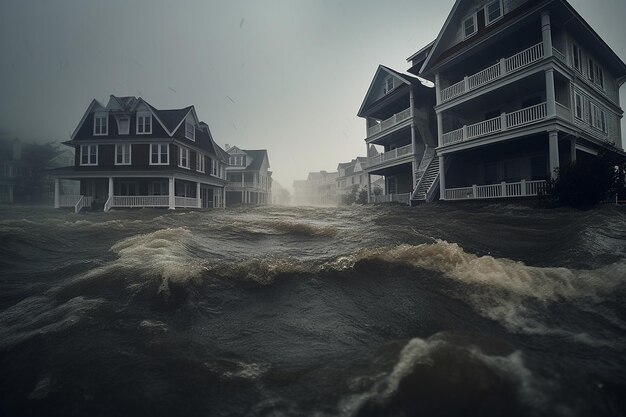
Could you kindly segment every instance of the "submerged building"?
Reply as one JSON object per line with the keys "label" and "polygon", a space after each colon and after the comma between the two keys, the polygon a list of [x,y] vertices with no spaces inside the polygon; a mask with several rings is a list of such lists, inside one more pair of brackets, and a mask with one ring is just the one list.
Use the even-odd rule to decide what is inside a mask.
{"label": "submerged building", "polygon": [[[118,97],[111,95],[107,104],[103,105],[94,99],[88,107],[71,137],[65,144],[75,149],[74,165],[49,171],[55,179],[55,207],[73,207],[77,212],[86,207],[107,211],[112,208],[125,207],[212,208],[225,206],[226,165],[228,161],[228,154],[216,144],[206,123],[200,121],[193,106],[178,109],[158,110],[142,98],[130,97]],[[80,195],[61,194],[60,179],[73,180],[80,182]]]}
{"label": "submerged building", "polygon": [[272,177],[267,150],[263,149],[255,150],[247,150],[241,149],[235,146],[230,147],[226,145],[229,158],[229,165],[226,170],[227,174],[226,198],[227,204],[264,205],[271,203]]}
{"label": "submerged building", "polygon": [[[416,95],[414,78],[380,67],[358,115],[367,118],[368,136],[365,142],[385,146],[385,153],[394,152],[369,165],[368,172],[381,173],[393,181],[387,183],[389,192],[410,193],[410,201],[459,200],[537,196],[541,192],[547,179],[556,175],[559,167],[581,158],[592,158],[606,148],[622,153],[621,124],[622,112],[618,91],[626,79],[626,65],[566,0],[457,0],[436,39],[409,58],[409,73],[435,83],[431,94],[420,87]],[[426,113],[416,112],[406,99],[394,98],[402,95],[396,81],[402,84],[410,103],[418,97],[433,96],[435,125]],[[421,140],[408,139],[408,126],[415,124]],[[432,126],[422,128],[414,120],[416,114]],[[413,163],[412,179],[404,166]],[[374,101],[368,97],[377,90]],[[429,137],[428,132],[435,132],[434,138]]]}

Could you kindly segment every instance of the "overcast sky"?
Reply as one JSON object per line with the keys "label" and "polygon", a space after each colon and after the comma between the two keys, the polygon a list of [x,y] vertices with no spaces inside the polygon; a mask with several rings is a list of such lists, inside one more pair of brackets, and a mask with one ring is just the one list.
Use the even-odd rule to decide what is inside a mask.
{"label": "overcast sky", "polygon": [[[93,97],[106,104],[109,94],[141,96],[156,107],[164,109],[194,105],[200,118],[208,123],[218,144],[268,149],[275,180],[290,188],[294,179],[305,178],[309,171],[335,170],[337,163],[365,154],[365,122],[355,116],[379,63],[404,71],[408,68],[406,58],[435,38],[455,1],[377,0],[205,0],[175,1],[1,0],[0,5],[0,135],[44,142],[67,140]],[[572,4],[622,59],[626,59],[626,0],[571,0]],[[621,89],[622,104],[626,100],[625,87]]]}

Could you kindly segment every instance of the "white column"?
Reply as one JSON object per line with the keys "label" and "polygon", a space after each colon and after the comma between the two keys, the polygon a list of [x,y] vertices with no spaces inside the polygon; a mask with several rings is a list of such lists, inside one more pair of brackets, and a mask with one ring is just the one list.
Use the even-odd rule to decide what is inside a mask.
{"label": "white column", "polygon": [[551,67],[545,71],[546,83],[546,99],[547,113],[547,117],[556,117],[556,101],[555,96],[554,75],[554,71]]}
{"label": "white column", "polygon": [[436,73],[435,75],[435,79],[436,97],[436,103],[438,106],[441,102],[441,95],[440,78],[439,73]]}
{"label": "white column", "polygon": [[113,177],[109,177],[108,186],[108,198],[111,198],[114,194],[114,181]]}
{"label": "white column", "polygon": [[416,129],[415,123],[411,123],[411,140],[413,156],[412,161],[412,170],[413,188],[415,188],[416,184],[416,174],[419,164],[417,152],[416,136],[415,131],[415,127]]}
{"label": "white column", "polygon": [[551,178],[554,179],[557,177],[557,172],[559,168],[559,159],[558,136],[558,131],[554,130],[549,132],[549,150],[550,172]]}
{"label": "white column", "polygon": [[371,192],[372,194],[371,185],[371,179],[369,171],[367,174],[367,197],[368,203],[371,202]]}
{"label": "white column", "polygon": [[169,180],[169,190],[168,194],[169,200],[169,209],[175,209],[175,181],[174,177],[169,177],[168,182]]}
{"label": "white column", "polygon": [[221,194],[220,194],[223,200],[223,209],[227,208],[226,207],[226,192],[225,188],[222,188],[221,190]]}
{"label": "white column", "polygon": [[440,197],[441,200],[445,200],[445,191],[446,187],[445,180],[445,160],[443,155],[439,155],[439,167]]}
{"label": "white column", "polygon": [[437,114],[437,121],[438,141],[438,146],[442,146],[443,125],[442,118],[442,114],[443,113],[439,112]]}
{"label": "white column", "polygon": [[542,39],[544,50],[544,57],[549,57],[553,55],[552,42],[551,29],[550,16],[548,11],[544,11],[541,15]]}
{"label": "white column", "polygon": [[201,195],[200,197],[201,190],[201,186],[200,182],[197,182],[196,185],[196,192],[197,204],[197,208],[202,208]]}
{"label": "white column", "polygon": [[59,208],[60,206],[60,180],[57,178],[55,178],[54,183],[54,208]]}
{"label": "white column", "polygon": [[572,138],[570,142],[570,162],[572,163],[576,162],[576,142],[577,142],[576,138]]}

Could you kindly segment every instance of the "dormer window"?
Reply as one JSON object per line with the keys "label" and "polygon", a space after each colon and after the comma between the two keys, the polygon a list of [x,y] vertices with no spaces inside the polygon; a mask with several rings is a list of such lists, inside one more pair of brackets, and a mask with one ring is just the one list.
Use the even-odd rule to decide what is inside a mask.
{"label": "dormer window", "polygon": [[486,5],[485,9],[485,17],[486,25],[489,25],[503,16],[502,0],[496,0]]}
{"label": "dormer window", "polygon": [[137,134],[152,134],[152,117],[151,113],[147,112],[138,112],[137,115],[136,130]]}
{"label": "dormer window", "polygon": [[94,136],[106,136],[108,133],[108,113],[95,113],[94,118],[94,133],[93,131]]}
{"label": "dormer window", "polygon": [[128,135],[129,133],[130,117],[128,116],[120,116],[117,118],[118,130],[118,134],[123,135]]}
{"label": "dormer window", "polygon": [[190,140],[195,141],[195,127],[193,124],[193,123],[186,121],[185,124],[185,137]]}
{"label": "dormer window", "polygon": [[232,166],[246,166],[246,157],[243,155],[237,155],[233,156],[230,156],[229,160],[229,164]]}
{"label": "dormer window", "polygon": [[463,20],[463,32],[464,38],[467,38],[473,35],[477,32],[477,18],[476,14],[472,14],[474,15],[469,16]]}

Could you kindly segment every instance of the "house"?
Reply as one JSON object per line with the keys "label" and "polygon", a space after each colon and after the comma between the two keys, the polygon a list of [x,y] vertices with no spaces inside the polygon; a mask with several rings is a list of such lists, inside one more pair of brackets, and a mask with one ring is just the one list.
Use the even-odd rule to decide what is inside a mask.
{"label": "house", "polygon": [[367,189],[367,175],[366,170],[368,158],[366,157],[357,157],[349,162],[343,163],[339,163],[337,169],[337,188],[336,192],[337,204],[342,204],[346,202],[346,197],[351,194],[353,189],[356,187],[357,192],[363,189]]}
{"label": "house", "polygon": [[293,185],[294,192],[292,202],[293,205],[307,205],[306,189],[307,191],[307,180],[294,180],[292,185]]}
{"label": "house", "polygon": [[437,190],[430,186],[425,199],[458,200],[534,196],[541,192],[547,178],[555,176],[559,167],[581,158],[591,158],[610,144],[622,152],[621,129],[620,121],[623,113],[619,100],[619,89],[626,79],[626,65],[566,0],[457,0],[454,5],[435,41],[409,58],[410,73],[434,81],[436,96],[435,110],[437,127],[436,156],[427,171],[431,171],[427,182],[440,185]]}
{"label": "house", "polygon": [[294,192],[294,204],[299,205],[322,206],[333,206],[337,204],[337,184],[338,172],[329,172],[322,170],[323,171],[309,173],[306,180],[297,180],[293,182]]}
{"label": "house", "polygon": [[[200,121],[193,106],[178,109],[158,110],[142,98],[130,97],[119,97],[111,95],[107,104],[103,105],[95,99],[91,102],[72,135],[70,140],[63,143],[75,149],[75,158],[73,166],[59,168],[49,171],[55,179],[55,207],[74,207],[77,212],[83,207],[102,208],[106,211],[112,208],[127,207],[208,208],[225,206],[225,167],[227,163],[227,154],[216,144],[206,123]],[[74,180],[80,182],[80,195],[61,194],[60,183],[61,179]]]}
{"label": "house", "polygon": [[[395,201],[409,203],[412,198],[425,198],[425,192],[417,195],[417,186],[421,177],[429,169],[436,169],[435,150],[437,144],[434,126],[435,114],[433,109],[435,104],[435,90],[422,80],[413,75],[402,73],[380,64],[375,74],[357,115],[366,120],[366,147],[368,158],[366,166],[369,200],[374,202]],[[373,197],[371,182],[373,174],[384,177],[386,194]],[[373,155],[369,149],[373,146],[381,148],[381,152]]]}
{"label": "house", "polygon": [[226,145],[228,156],[229,154],[229,165],[226,170],[228,183],[226,189],[226,198],[227,204],[263,205],[271,203],[272,173],[269,169],[270,165],[267,150],[263,149],[257,150],[246,150],[233,146]]}

